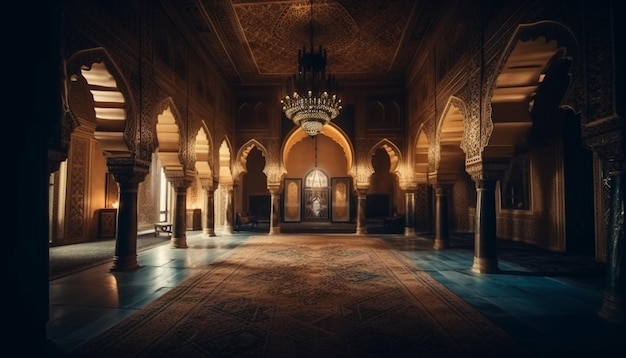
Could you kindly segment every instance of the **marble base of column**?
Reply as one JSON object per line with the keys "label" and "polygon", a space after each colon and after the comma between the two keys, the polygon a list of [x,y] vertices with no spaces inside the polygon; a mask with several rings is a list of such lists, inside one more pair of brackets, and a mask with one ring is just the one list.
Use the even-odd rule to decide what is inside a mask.
{"label": "marble base of column", "polygon": [[178,237],[172,237],[170,241],[171,247],[172,248],[188,248],[186,237],[176,238]]}
{"label": "marble base of column", "polygon": [[215,237],[216,235],[215,230],[212,228],[204,228],[203,230],[203,234],[206,236],[211,237]]}
{"label": "marble base of column", "polygon": [[411,237],[416,235],[415,229],[410,227],[405,227],[404,230],[404,236]]}
{"label": "marble base of column", "polygon": [[624,311],[624,301],[623,297],[619,297],[605,291],[604,296],[603,304],[598,314],[599,316],[609,321],[614,322],[618,324],[622,324],[626,323],[626,311]]}
{"label": "marble base of column", "polygon": [[437,250],[439,249],[443,249],[451,247],[450,246],[449,240],[445,239],[435,238],[433,245],[433,248]]}
{"label": "marble base of column", "polygon": [[279,226],[275,227],[270,227],[270,229],[268,235],[276,235],[281,234],[281,230]]}
{"label": "marble base of column", "polygon": [[226,225],[223,229],[223,233],[226,235],[233,235],[235,232],[234,227],[230,225]]}
{"label": "marble base of column", "polygon": [[134,271],[140,268],[138,264],[136,255],[132,256],[122,257],[118,256],[114,256],[113,262],[113,266],[111,267],[110,271],[121,272],[127,272]]}
{"label": "marble base of column", "polygon": [[473,264],[471,271],[478,273],[496,273],[500,272],[498,265],[498,260],[490,258],[484,258],[474,257]]}
{"label": "marble base of column", "polygon": [[360,227],[357,227],[356,230],[355,234],[358,235],[367,235],[367,228],[364,226]]}

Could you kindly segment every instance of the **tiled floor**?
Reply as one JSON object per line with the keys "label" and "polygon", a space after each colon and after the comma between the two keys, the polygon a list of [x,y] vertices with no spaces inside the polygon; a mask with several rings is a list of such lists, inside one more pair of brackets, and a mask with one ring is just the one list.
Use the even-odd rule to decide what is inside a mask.
{"label": "tiled floor", "polygon": [[[539,356],[595,356],[624,353],[624,327],[607,322],[598,317],[597,312],[602,305],[603,285],[602,265],[589,258],[573,258],[513,243],[499,245],[499,265],[501,272],[497,274],[475,274],[470,271],[473,258],[471,236],[465,235],[454,236],[451,249],[433,250],[431,237],[406,237],[402,235],[370,235],[384,238],[393,249],[400,251],[416,263],[416,270],[424,270],[491,320]],[[241,231],[234,234],[208,237],[198,232],[189,232],[187,238],[189,249],[172,249],[167,243],[138,253],[138,261],[141,268],[134,272],[109,272],[112,263],[108,262],[50,281],[50,318],[48,326],[48,336],[52,346],[51,356],[65,356],[68,351],[105,330],[179,284],[195,270],[222,258],[231,250],[247,240],[252,232]],[[51,249],[51,262],[55,259]]]}

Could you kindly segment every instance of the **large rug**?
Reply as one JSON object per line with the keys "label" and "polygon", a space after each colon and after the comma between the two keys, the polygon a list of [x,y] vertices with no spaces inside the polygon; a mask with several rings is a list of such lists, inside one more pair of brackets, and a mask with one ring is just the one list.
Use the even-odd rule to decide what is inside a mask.
{"label": "large rug", "polygon": [[211,265],[112,328],[76,349],[74,353],[89,356],[116,357],[417,357],[455,357],[479,355],[483,357],[505,357],[527,356],[527,352],[477,311],[417,267],[400,253],[392,250],[381,240],[373,237],[277,235],[252,237],[222,260]]}

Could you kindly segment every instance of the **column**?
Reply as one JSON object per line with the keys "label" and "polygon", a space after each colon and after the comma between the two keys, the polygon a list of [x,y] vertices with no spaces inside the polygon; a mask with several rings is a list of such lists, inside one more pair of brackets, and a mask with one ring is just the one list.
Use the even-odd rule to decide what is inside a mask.
{"label": "column", "polygon": [[366,197],[367,189],[357,189],[357,210],[356,235],[367,235],[366,218]]}
{"label": "column", "polygon": [[166,176],[171,183],[175,191],[174,218],[172,225],[171,248],[187,248],[186,233],[187,228],[186,221],[187,216],[186,213],[186,204],[187,190],[193,181],[193,177],[189,176],[174,176],[166,172]]}
{"label": "column", "polygon": [[495,202],[495,188],[496,180],[490,179],[484,179],[476,181],[477,198],[476,211],[475,240],[474,257],[472,271],[480,273],[494,273],[499,271],[497,253],[496,221]]}
{"label": "column", "polygon": [[206,194],[206,201],[204,210],[205,214],[205,221],[206,225],[203,229],[203,233],[208,236],[212,237],[216,236],[215,231],[214,207],[214,191],[212,188],[205,190]]}
{"label": "column", "polygon": [[206,195],[205,199],[204,210],[204,221],[203,234],[206,236],[212,237],[216,236],[215,231],[215,219],[214,212],[215,208],[214,195],[214,188],[218,185],[213,182],[211,178],[201,178],[200,181]]}
{"label": "column", "polygon": [[434,184],[435,194],[435,230],[434,249],[441,249],[450,247],[449,230],[448,201],[448,186],[450,185],[438,183]]}
{"label": "column", "polygon": [[271,207],[270,220],[269,235],[281,234],[280,223],[280,198],[281,190],[280,186],[276,185],[269,186],[268,184],[268,188],[271,196]]}
{"label": "column", "polygon": [[234,234],[234,187],[235,186],[231,185],[224,186],[226,197],[226,206],[225,211],[226,211],[224,228],[223,230],[225,235],[230,235]]}
{"label": "column", "polygon": [[603,303],[601,308],[598,314],[603,318],[623,324],[626,320],[624,308],[624,303],[626,295],[626,275],[624,272],[624,257],[625,253],[624,232],[624,171],[623,164],[612,170],[609,171],[610,183],[610,213],[607,242],[606,274]]}
{"label": "column", "polygon": [[119,205],[117,213],[117,229],[114,256],[111,271],[133,271],[139,268],[137,260],[137,196],[139,183],[143,181],[149,172],[150,163],[139,159],[123,158],[109,158],[107,162],[108,169],[118,184],[119,188]]}
{"label": "column", "polygon": [[405,195],[405,225],[404,236],[415,236],[415,190],[406,190]]}

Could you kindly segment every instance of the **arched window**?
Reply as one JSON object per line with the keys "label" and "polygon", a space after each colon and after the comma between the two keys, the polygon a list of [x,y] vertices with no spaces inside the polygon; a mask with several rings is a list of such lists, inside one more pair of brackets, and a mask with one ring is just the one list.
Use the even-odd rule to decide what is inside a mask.
{"label": "arched window", "polygon": [[308,173],[305,178],[305,219],[321,220],[325,220],[329,218],[329,179],[327,174],[316,167],[315,169]]}

